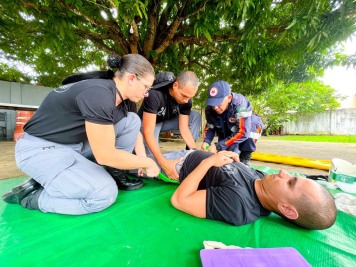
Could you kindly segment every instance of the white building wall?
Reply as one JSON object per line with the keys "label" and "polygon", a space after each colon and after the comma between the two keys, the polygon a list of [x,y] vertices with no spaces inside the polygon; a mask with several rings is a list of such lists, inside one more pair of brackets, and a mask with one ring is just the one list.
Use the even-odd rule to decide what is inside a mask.
{"label": "white building wall", "polygon": [[[15,104],[24,105],[39,106],[48,93],[53,90],[53,88],[41,86],[31,85],[5,81],[0,81],[0,103]],[[14,132],[16,119],[16,110],[4,109],[5,110],[0,110],[0,112],[7,112],[6,135],[5,140],[11,140]],[[0,141],[5,138],[0,137]]]}
{"label": "white building wall", "polygon": [[351,103],[351,107],[354,108],[356,108],[356,95],[355,93],[352,97]]}
{"label": "white building wall", "polygon": [[318,134],[331,135],[356,135],[356,108],[344,108],[346,109],[329,110],[322,113],[314,114],[310,115],[306,115],[298,117],[296,121],[291,121],[283,124],[284,128],[284,134],[301,134],[305,135],[307,134],[314,135]]}

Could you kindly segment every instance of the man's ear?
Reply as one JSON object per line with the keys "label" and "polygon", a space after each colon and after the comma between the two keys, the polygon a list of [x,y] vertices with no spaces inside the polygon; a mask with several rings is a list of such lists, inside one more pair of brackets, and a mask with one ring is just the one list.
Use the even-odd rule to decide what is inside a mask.
{"label": "man's ear", "polygon": [[287,218],[293,220],[297,219],[299,216],[298,212],[294,206],[289,204],[286,204],[278,203],[277,206],[280,212]]}
{"label": "man's ear", "polygon": [[179,88],[178,86],[178,82],[176,81],[175,81],[172,86],[173,89],[175,90]]}
{"label": "man's ear", "polygon": [[228,94],[228,103],[230,103],[231,102],[233,97],[232,97],[231,93],[229,96]]}

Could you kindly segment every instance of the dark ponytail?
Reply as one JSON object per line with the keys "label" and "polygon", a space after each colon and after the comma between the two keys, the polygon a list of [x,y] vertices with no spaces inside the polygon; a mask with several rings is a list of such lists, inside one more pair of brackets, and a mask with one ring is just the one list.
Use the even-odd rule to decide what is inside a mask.
{"label": "dark ponytail", "polygon": [[108,56],[107,60],[107,64],[110,68],[117,69],[122,67],[122,58],[112,54]]}

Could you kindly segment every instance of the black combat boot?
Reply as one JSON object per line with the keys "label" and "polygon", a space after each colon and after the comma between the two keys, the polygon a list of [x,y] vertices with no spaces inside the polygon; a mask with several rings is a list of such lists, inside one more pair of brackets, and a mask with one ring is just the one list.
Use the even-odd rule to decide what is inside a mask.
{"label": "black combat boot", "polygon": [[39,197],[41,194],[43,190],[43,187],[39,187],[39,188],[33,191],[28,194],[20,201],[20,205],[28,209],[39,210],[39,206],[38,201]]}
{"label": "black combat boot", "polygon": [[6,202],[10,204],[19,204],[24,207],[30,209],[34,209],[39,210],[38,203],[38,199],[43,190],[43,187],[37,182],[33,179],[30,179],[25,181],[19,185],[15,187],[10,191],[2,196],[2,199]]}
{"label": "black combat boot", "polygon": [[106,169],[111,176],[112,176],[116,183],[119,189],[124,190],[135,190],[140,188],[143,186],[143,182],[141,179],[137,179],[137,178],[132,179],[127,176],[128,173],[124,170],[122,170],[110,167],[106,167]]}

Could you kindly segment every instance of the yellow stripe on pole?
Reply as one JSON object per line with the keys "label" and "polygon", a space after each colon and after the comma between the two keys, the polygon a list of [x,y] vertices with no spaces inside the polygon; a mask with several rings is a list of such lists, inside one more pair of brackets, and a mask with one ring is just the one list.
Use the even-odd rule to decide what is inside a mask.
{"label": "yellow stripe on pole", "polygon": [[331,168],[331,164],[332,164],[331,160],[321,160],[308,158],[304,158],[295,156],[286,156],[274,154],[263,153],[253,152],[251,158],[254,160],[268,162],[278,163],[287,165],[291,165],[311,168],[324,170],[328,170]]}

